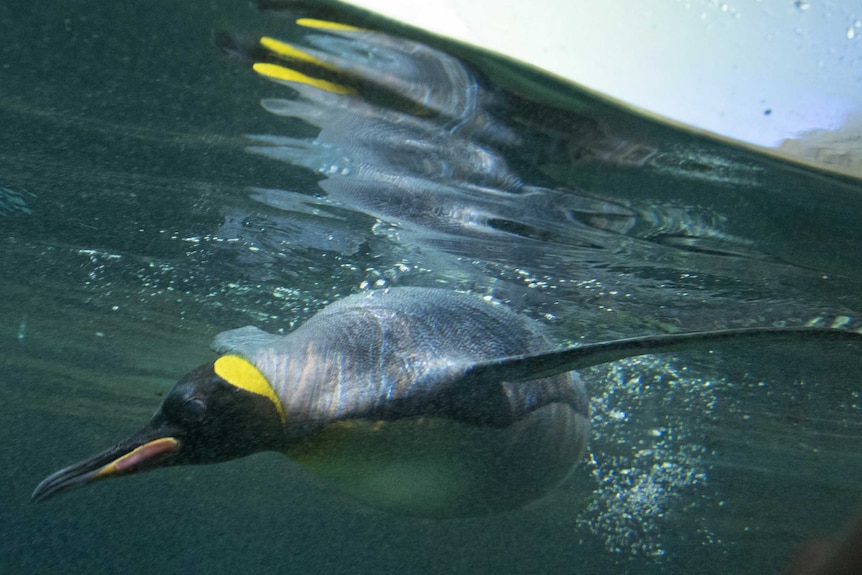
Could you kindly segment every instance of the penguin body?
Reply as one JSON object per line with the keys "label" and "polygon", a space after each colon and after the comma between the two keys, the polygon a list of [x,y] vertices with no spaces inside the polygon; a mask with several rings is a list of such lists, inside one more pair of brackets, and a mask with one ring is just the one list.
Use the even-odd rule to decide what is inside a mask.
{"label": "penguin body", "polygon": [[584,454],[589,433],[588,399],[583,382],[574,370],[642,354],[707,349],[727,341],[795,343],[808,339],[858,341],[862,336],[856,332],[817,327],[749,328],[641,337],[556,349],[538,322],[481,298],[440,289],[395,288],[354,295],[329,305],[290,334],[278,337],[249,326],[221,333],[212,344],[221,357],[190,372],[178,382],[149,423],[123,443],[53,474],[38,485],[32,496],[37,502],[97,480],[171,465],[215,463],[267,450],[280,451],[361,502],[395,513],[442,518],[490,514],[517,508],[539,498],[563,481]]}
{"label": "penguin body", "polygon": [[512,383],[499,388],[506,400],[492,406],[502,412],[483,414],[483,397],[460,396],[452,406],[445,392],[463,367],[479,361],[539,352],[553,347],[537,323],[502,306],[489,303],[475,296],[435,289],[401,288],[360,293],[331,304],[287,336],[274,336],[250,327],[223,333],[212,343],[216,351],[239,355],[250,361],[270,383],[285,410],[286,453],[294,460],[318,473],[358,500],[389,511],[428,516],[457,516],[483,514],[520,506],[543,495],[566,477],[583,455],[589,434],[588,401],[583,383],[575,372],[554,375],[520,393]]}

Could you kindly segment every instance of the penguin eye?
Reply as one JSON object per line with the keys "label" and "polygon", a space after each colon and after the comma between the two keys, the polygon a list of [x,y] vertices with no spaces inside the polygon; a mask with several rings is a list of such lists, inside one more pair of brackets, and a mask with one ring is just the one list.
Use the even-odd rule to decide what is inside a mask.
{"label": "penguin eye", "polygon": [[184,420],[190,423],[199,422],[203,417],[206,411],[207,407],[205,402],[198,398],[188,398],[183,404],[183,408],[181,412]]}

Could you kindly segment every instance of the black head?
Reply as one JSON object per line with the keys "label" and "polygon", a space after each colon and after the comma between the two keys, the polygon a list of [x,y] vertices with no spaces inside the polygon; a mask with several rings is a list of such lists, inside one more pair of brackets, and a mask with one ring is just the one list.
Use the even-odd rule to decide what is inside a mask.
{"label": "black head", "polygon": [[148,424],[124,442],[91,458],[56,472],[39,484],[31,497],[36,501],[41,501],[60,493],[104,478],[135,473],[149,469],[174,465],[214,463],[246,456],[260,451],[281,449],[284,439],[284,412],[279,400],[262,374],[247,360],[235,355],[226,355],[189,373],[178,382]]}

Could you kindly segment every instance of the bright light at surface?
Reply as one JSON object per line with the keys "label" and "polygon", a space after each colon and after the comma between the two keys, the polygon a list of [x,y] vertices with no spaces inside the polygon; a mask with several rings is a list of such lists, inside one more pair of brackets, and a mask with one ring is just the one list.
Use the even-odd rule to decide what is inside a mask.
{"label": "bright light at surface", "polygon": [[[862,145],[862,3],[792,0],[693,0],[626,2],[616,0],[600,3],[581,0],[532,0],[528,2],[501,2],[497,0],[356,0],[349,2],[398,20],[525,61],[592,89],[664,117],[748,143],[773,148],[791,149],[800,157],[829,153],[852,156],[833,160],[850,164],[841,169],[862,175],[862,161],[857,150]],[[801,137],[817,142],[808,146],[790,141]],[[822,131],[841,131],[832,137]]]}

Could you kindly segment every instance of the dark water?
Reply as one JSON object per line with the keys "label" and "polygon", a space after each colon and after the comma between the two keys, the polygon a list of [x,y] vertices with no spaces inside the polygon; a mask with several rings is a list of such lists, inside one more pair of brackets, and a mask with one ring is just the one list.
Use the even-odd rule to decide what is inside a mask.
{"label": "dark water", "polygon": [[[558,491],[525,510],[483,519],[438,522],[385,515],[350,502],[279,455],[264,454],[218,466],[174,468],[101,484],[35,506],[29,493],[46,474],[123,439],[147,420],[179,375],[212,358],[207,344],[218,331],[252,323],[272,331],[289,330],[328,302],[371,286],[434,285],[488,295],[548,324],[563,341],[576,342],[683,329],[807,322],[855,324],[860,298],[862,184],[793,166],[647,121],[531,71],[425,38],[404,39],[402,31],[358,39],[298,28],[291,19],[222,1],[101,3],[78,1],[0,5],[4,39],[0,64],[0,271],[0,416],[6,439],[0,448],[0,573],[68,572],[587,573],[776,572],[798,542],[813,534],[840,528],[859,503],[862,469],[862,404],[859,349],[812,344],[796,348],[720,349],[678,357],[647,357],[593,369],[585,375],[595,401],[591,456]],[[263,34],[323,51],[361,69],[360,96],[338,97],[305,88],[298,93],[254,74],[242,57]],[[375,57],[399,73],[373,78]]]}

